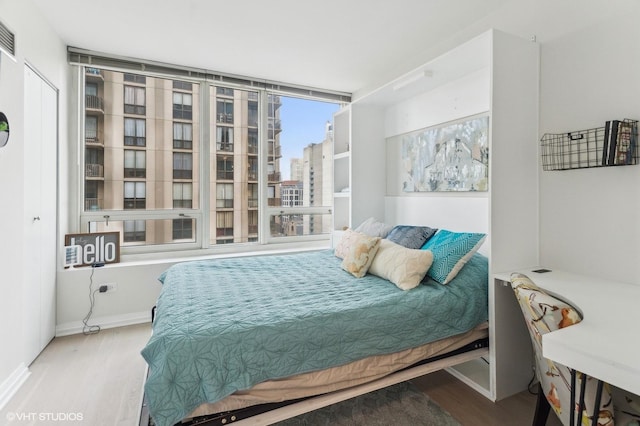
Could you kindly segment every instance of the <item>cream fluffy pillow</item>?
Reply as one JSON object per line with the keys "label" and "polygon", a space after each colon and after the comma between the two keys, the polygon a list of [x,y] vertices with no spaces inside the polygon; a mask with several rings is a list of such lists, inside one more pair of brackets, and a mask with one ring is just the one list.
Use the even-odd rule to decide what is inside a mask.
{"label": "cream fluffy pillow", "polygon": [[343,260],[348,251],[350,246],[356,242],[359,237],[360,233],[357,232],[349,228],[344,231],[340,239],[336,245],[334,251],[335,256]]}
{"label": "cream fluffy pillow", "polygon": [[[381,238],[377,237],[371,237],[351,230],[347,238],[347,233],[343,238],[345,241],[344,250],[345,248],[344,257],[341,265],[343,269],[349,272],[357,278],[363,277],[367,272],[378,250],[380,244]],[[341,240],[339,246],[344,242]],[[336,252],[338,251],[338,247],[336,247]]]}
{"label": "cream fluffy pillow", "polygon": [[373,274],[386,279],[392,282],[398,287],[403,290],[409,290],[418,286],[431,266],[433,261],[433,254],[430,250],[409,249],[388,240],[382,240],[377,253],[369,269],[369,273]]}

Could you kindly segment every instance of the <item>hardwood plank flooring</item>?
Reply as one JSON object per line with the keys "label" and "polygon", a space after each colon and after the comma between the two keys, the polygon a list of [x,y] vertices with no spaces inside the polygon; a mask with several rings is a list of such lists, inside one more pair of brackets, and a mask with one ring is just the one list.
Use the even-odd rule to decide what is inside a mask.
{"label": "hardwood plank flooring", "polygon": [[36,425],[54,425],[129,426],[138,424],[146,365],[139,352],[150,336],[150,324],[137,325],[103,330],[93,335],[76,335],[54,338],[30,367],[31,375],[17,393],[0,412],[0,424],[11,426]]}
{"label": "hardwood plank flooring", "polygon": [[[0,424],[9,426],[44,425],[137,426],[146,364],[139,353],[150,337],[150,324],[139,325],[103,330],[98,334],[86,336],[82,334],[56,338],[50,343],[30,367],[32,373],[25,384],[0,412]],[[507,426],[531,424],[536,397],[524,392],[496,403],[491,402],[446,372],[438,371],[412,381],[463,425],[483,425]],[[555,416],[551,413],[547,425],[561,425]]]}
{"label": "hardwood plank flooring", "polygon": [[[438,371],[411,381],[463,425],[473,426],[477,425],[504,426],[532,425],[536,401],[536,396],[525,391],[495,403],[489,400],[445,371]],[[560,421],[551,411],[546,426],[562,426]]]}

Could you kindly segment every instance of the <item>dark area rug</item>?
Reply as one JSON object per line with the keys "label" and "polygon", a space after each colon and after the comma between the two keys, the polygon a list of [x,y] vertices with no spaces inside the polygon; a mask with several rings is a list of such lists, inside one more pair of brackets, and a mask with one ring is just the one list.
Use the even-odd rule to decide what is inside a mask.
{"label": "dark area rug", "polygon": [[363,395],[277,423],[278,426],[319,425],[346,426],[418,426],[422,425],[455,426],[461,426],[457,421],[410,382],[405,382]]}

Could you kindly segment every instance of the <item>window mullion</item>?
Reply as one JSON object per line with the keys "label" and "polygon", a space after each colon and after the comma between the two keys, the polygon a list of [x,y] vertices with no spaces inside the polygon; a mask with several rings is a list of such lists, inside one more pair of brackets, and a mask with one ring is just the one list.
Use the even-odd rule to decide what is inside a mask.
{"label": "window mullion", "polygon": [[268,209],[268,169],[267,165],[268,159],[268,92],[265,90],[259,90],[259,108],[258,115],[259,119],[258,134],[258,201],[258,222],[259,236],[258,240],[260,244],[266,244],[270,235]]}
{"label": "window mullion", "polygon": [[211,220],[210,215],[212,214],[210,197],[211,181],[211,172],[210,167],[212,155],[216,153],[211,149],[215,149],[215,144],[210,141],[214,134],[211,130],[211,108],[210,103],[212,100],[210,95],[211,91],[211,85],[204,83],[199,83],[200,97],[200,103],[199,107],[200,113],[200,165],[199,169],[200,183],[200,198],[199,203],[203,217],[197,225],[197,239],[201,248],[210,248],[210,226]]}

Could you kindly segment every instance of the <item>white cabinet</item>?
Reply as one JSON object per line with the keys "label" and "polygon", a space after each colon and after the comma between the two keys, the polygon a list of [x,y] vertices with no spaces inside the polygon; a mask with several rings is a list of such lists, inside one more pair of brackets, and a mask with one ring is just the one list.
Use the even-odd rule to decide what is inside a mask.
{"label": "white cabinet", "polygon": [[24,158],[24,239],[24,278],[23,289],[24,303],[25,357],[26,364],[30,364],[55,335],[55,302],[56,257],[57,165],[57,92],[33,70],[25,65]]}
{"label": "white cabinet", "polygon": [[[341,211],[336,203],[336,229],[345,224],[355,226],[372,215],[391,224],[424,225],[470,232],[486,232],[488,237],[482,250],[489,258],[490,274],[511,267],[523,267],[538,264],[538,203],[537,199],[538,165],[538,89],[539,47],[536,43],[498,31],[490,30],[372,92],[355,95],[348,111],[349,145],[348,161],[342,168],[343,155],[338,145],[334,158],[336,191],[347,182],[350,187],[349,207]],[[405,193],[396,187],[402,173],[402,164],[391,159],[385,139],[412,131],[466,118],[478,114],[489,115],[489,191],[480,193]],[[451,371],[490,399],[500,399],[525,389],[531,376],[531,364],[509,346],[522,343],[512,340],[522,320],[510,290],[496,287],[492,279],[489,286],[490,357],[463,365]],[[342,133],[340,117],[336,116],[334,132]],[[341,201],[337,192],[334,201]],[[348,177],[341,175],[347,169]]]}

